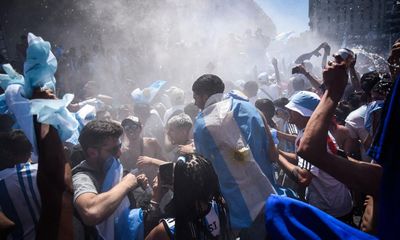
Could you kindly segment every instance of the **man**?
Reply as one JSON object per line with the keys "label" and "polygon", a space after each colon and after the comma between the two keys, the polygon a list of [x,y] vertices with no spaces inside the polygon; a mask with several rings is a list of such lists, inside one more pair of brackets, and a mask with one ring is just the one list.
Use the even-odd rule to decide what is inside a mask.
{"label": "man", "polygon": [[[350,192],[346,186],[325,172],[310,164],[305,159],[299,158],[296,154],[280,151],[279,163],[284,171],[296,181],[300,186],[307,187],[306,196],[307,202],[316,207],[338,218],[351,221],[352,200]],[[299,130],[299,133],[295,142],[295,148],[297,149],[300,143],[305,128],[313,112],[319,103],[319,97],[314,93],[306,91],[300,91],[292,97],[290,101],[286,106],[290,114],[290,122],[296,125]],[[337,149],[332,136],[329,136],[326,145],[330,152],[336,154]]]}
{"label": "man", "polygon": [[277,157],[273,142],[267,126],[259,113],[251,103],[238,99],[233,96],[223,99],[224,84],[218,76],[210,74],[205,74],[198,78],[194,83],[192,87],[195,103],[201,111],[196,120],[194,128],[194,140],[197,152],[210,160],[218,176],[221,191],[228,205],[232,229],[238,231],[241,239],[265,239],[266,234],[263,219],[263,210],[265,198],[275,191],[271,183],[273,181],[271,163]]}
{"label": "man", "polygon": [[141,137],[142,125],[138,117],[133,116],[129,116],[123,120],[121,124],[128,140],[127,145],[123,148],[121,156],[121,162],[125,170],[130,171],[135,168],[139,168],[144,171],[145,174],[151,182],[157,174],[158,168],[155,163],[164,163],[164,158],[162,154],[162,150],[160,146],[155,138]]}
{"label": "man", "polygon": [[109,185],[109,170],[115,170],[111,168],[120,163],[117,159],[121,153],[120,149],[121,145],[120,138],[123,132],[122,127],[116,123],[99,120],[94,120],[86,125],[80,133],[79,142],[86,157],[87,158],[72,170],[73,177],[72,177],[74,192],[74,197],[73,201],[76,209],[84,224],[91,226],[99,225],[97,227],[101,236],[106,239],[110,236],[114,236],[113,219],[111,219],[112,223],[112,229],[103,228],[99,223],[105,223],[109,217],[114,217],[114,213],[119,207],[122,202],[125,201],[127,193],[136,188],[140,182],[144,181],[144,175],[136,176],[130,173],[118,181],[113,185]]}
{"label": "man", "polygon": [[182,149],[186,152],[193,153],[193,141],[190,137],[190,132],[192,128],[193,124],[191,119],[186,113],[181,113],[181,114],[171,117],[167,123],[167,135],[168,139],[171,144],[167,150],[167,157],[170,162],[176,162],[178,157],[182,154]]}
{"label": "man", "polygon": [[[0,133],[0,153],[1,157],[0,170],[0,212],[2,213],[13,222],[14,226],[8,233],[11,239],[36,239],[37,223],[40,217],[40,197],[36,182],[37,176],[38,164],[32,164],[28,162],[31,155],[32,147],[29,141],[22,131],[15,130],[10,133]],[[4,231],[3,224],[0,224],[1,234]]]}
{"label": "man", "polygon": [[254,106],[256,99],[257,101],[257,93],[259,89],[257,82],[253,81],[249,81],[245,83],[243,87],[243,92],[248,98],[250,103],[251,102]]}

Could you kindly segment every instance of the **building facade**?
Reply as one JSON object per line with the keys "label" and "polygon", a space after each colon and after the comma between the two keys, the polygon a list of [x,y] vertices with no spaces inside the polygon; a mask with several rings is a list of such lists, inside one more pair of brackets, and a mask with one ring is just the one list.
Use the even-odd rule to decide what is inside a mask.
{"label": "building facade", "polygon": [[352,47],[360,45],[374,52],[386,52],[396,39],[400,37],[400,0],[309,0],[309,24],[311,31],[326,39],[329,42],[333,42],[338,45]]}

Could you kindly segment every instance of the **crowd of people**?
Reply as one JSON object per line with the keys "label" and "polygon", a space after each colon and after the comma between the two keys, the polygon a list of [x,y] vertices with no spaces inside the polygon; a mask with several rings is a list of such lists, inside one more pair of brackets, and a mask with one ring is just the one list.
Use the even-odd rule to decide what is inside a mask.
{"label": "crowd of people", "polygon": [[[360,74],[357,68],[357,56],[351,49],[341,48],[330,57],[329,43],[323,43],[314,50],[297,57],[292,73],[282,72],[276,59],[271,62],[273,71],[257,72],[256,78],[243,80],[221,79],[213,70],[200,76],[189,86],[175,86],[169,81],[157,81],[145,88],[127,89],[108,89],[104,93],[95,79],[75,79],[77,70],[84,71],[87,63],[83,54],[78,60],[73,49],[57,64],[62,73],[56,74],[57,60],[48,42],[30,33],[25,48],[23,76],[7,64],[3,64],[4,73],[0,75],[0,115],[1,119],[0,148],[0,237],[6,239],[241,239],[396,239],[396,226],[400,226],[397,201],[400,192],[399,165],[396,159],[399,108],[400,54],[400,39],[395,42],[389,55],[387,71],[371,71]],[[322,56],[323,72],[316,72],[309,58]],[[131,104],[119,104],[119,100],[107,94],[112,91],[131,100]],[[74,99],[74,92],[84,92]],[[64,80],[56,83],[55,76]]]}

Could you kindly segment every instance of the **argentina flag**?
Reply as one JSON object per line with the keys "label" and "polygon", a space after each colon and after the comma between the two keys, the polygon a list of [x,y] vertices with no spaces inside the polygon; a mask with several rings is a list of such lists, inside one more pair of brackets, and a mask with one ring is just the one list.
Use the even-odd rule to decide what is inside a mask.
{"label": "argentina flag", "polygon": [[268,140],[266,135],[264,123],[256,108],[248,102],[231,96],[222,100],[222,94],[215,94],[209,98],[203,111],[199,113],[194,126],[194,139],[197,152],[205,157],[211,162],[218,177],[221,191],[228,205],[232,227],[238,229],[249,227],[264,207],[264,200],[272,193],[276,193],[273,187],[272,168],[271,163],[267,152]]}

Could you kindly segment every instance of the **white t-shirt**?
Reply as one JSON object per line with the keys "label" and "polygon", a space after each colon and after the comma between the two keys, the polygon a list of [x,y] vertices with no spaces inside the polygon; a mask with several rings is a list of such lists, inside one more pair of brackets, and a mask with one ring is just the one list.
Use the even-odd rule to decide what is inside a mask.
{"label": "white t-shirt", "polygon": [[[367,105],[362,105],[362,106],[355,110],[350,113],[347,117],[345,121],[345,127],[349,128],[350,135],[353,139],[357,139],[363,143],[368,136],[369,133],[365,127],[365,118],[367,107]],[[360,147],[361,156],[363,161],[367,161],[368,162],[372,159],[366,154],[366,150],[364,148],[362,143]]]}
{"label": "white t-shirt", "polygon": [[[348,188],[343,184],[327,173],[316,167],[308,163],[305,163],[303,159],[299,157],[298,166],[307,168],[313,175],[313,177],[310,184],[307,188],[306,193],[306,199],[308,203],[318,208],[335,217],[341,217],[347,214],[351,211],[352,207],[352,199],[351,194]],[[298,144],[302,136],[303,136],[304,130],[301,130],[297,137],[295,146],[297,151]]]}
{"label": "white t-shirt", "polygon": [[362,105],[362,106],[355,110],[350,113],[347,117],[345,121],[345,126],[350,129],[350,133],[351,137],[364,141],[367,136],[368,136],[368,132],[365,128],[364,124],[367,105]]}

